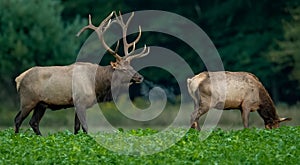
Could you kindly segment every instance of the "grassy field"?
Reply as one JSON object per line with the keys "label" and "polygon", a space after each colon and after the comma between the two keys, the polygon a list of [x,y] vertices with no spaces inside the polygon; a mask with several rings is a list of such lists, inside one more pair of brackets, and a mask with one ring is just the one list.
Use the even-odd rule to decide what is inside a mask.
{"label": "grassy field", "polygon": [[[214,130],[210,136],[204,141],[199,140],[200,132],[192,130],[188,131],[180,140],[171,147],[161,152],[149,155],[143,155],[148,153],[134,152],[134,155],[128,155],[111,151],[103,147],[92,136],[81,133],[77,135],[73,135],[70,131],[65,131],[59,132],[45,136],[35,136],[32,131],[23,129],[21,134],[14,134],[13,129],[7,129],[0,131],[0,164],[299,164],[300,146],[300,126],[284,126],[278,129],[269,130],[253,128],[234,131],[225,131],[221,129]],[[136,130],[120,131],[112,133],[107,133],[101,132],[97,134],[105,139],[104,143],[109,143],[113,136],[115,138],[152,136],[158,133],[158,130],[146,129],[138,129]],[[165,142],[169,138],[164,136],[155,140]],[[174,129],[168,132],[170,136],[179,130]],[[129,153],[136,148],[132,147],[126,149]],[[146,144],[136,147],[152,147]],[[117,144],[121,149],[123,144]]]}
{"label": "grassy field", "polygon": [[[91,132],[87,135],[82,133],[73,136],[74,112],[73,108],[59,111],[52,111],[48,110],[41,122],[41,131],[44,136],[36,136],[30,128],[28,124],[30,117],[25,120],[21,128],[21,133],[16,135],[13,130],[13,120],[17,111],[13,109],[0,110],[0,164],[111,164],[275,164],[298,164],[300,152],[300,124],[299,105],[289,106],[282,104],[276,107],[278,114],[282,117],[292,117],[293,121],[283,123],[279,129],[269,130],[262,129],[264,126],[263,121],[256,112],[250,113],[250,129],[243,129],[240,112],[236,110],[223,111],[222,115],[219,121],[216,129],[212,132],[208,138],[202,141],[199,136],[204,134],[198,131],[190,130],[186,132],[179,127],[171,129],[160,135],[161,130],[167,127],[178,112],[178,104],[169,104],[165,107],[164,111],[157,119],[146,122],[138,122],[130,120],[119,113],[111,103],[100,104],[103,113],[108,121],[117,129],[113,131],[106,132],[104,128],[97,132]],[[103,126],[103,121],[99,119],[99,110],[97,106],[87,111],[89,128],[91,129]],[[141,142],[131,141],[141,137],[147,139]],[[167,146],[172,143],[175,138],[177,142],[169,148]],[[200,123],[204,122],[206,115],[200,119]],[[186,113],[188,119],[191,113]],[[142,101],[140,105],[146,105]],[[138,101],[136,106],[140,106]]]}

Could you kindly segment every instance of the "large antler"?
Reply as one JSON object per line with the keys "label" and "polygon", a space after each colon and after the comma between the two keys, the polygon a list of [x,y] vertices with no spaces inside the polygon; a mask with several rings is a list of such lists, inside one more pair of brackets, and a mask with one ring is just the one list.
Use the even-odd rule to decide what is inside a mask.
{"label": "large antler", "polygon": [[[127,37],[126,39],[128,26],[134,15],[134,11],[128,19],[126,23],[125,23],[121,14],[121,12],[119,12],[119,16],[114,12],[116,20],[116,22],[120,25],[122,29],[123,35],[124,52],[125,56],[124,55],[123,59],[129,61],[133,59],[134,58],[139,58],[148,55],[150,51],[150,48],[147,48],[147,47],[145,44],[143,49],[140,53],[136,54],[133,54],[135,50],[135,46],[138,41],[140,40],[141,36],[141,28],[139,25],[139,33],[137,37],[133,42],[129,43],[127,41]],[[129,53],[129,48],[131,48],[132,46],[132,49]]]}
{"label": "large antler", "polygon": [[108,29],[112,22],[111,19],[115,13],[114,11],[103,20],[98,27],[94,26],[92,23],[91,19],[91,15],[89,13],[89,24],[81,29],[77,34],[78,37],[82,32],[83,32],[88,29],[94,30],[96,33],[99,39],[106,50],[115,57],[117,61],[121,60],[122,59],[117,53],[117,52],[119,45],[119,40],[117,44],[117,45],[114,52],[106,43],[103,36],[104,32]]}
{"label": "large antler", "polygon": [[[98,27],[94,26],[92,23],[91,19],[91,15],[89,15],[89,24],[81,29],[77,34],[78,37],[84,30],[91,29],[96,32],[99,39],[106,50],[110,53],[119,61],[122,59],[125,60],[130,61],[134,58],[139,58],[145,56],[150,53],[150,48],[148,48],[145,44],[143,49],[140,53],[136,54],[133,54],[135,50],[135,46],[138,41],[140,40],[141,36],[141,28],[139,25],[139,33],[137,37],[132,43],[127,43],[127,37],[126,39],[128,26],[134,15],[133,11],[131,15],[125,24],[124,22],[121,13],[122,12],[119,12],[119,16],[117,16],[116,12],[113,11],[109,16],[102,21]],[[124,51],[125,54],[123,58],[117,54],[117,51],[119,47],[119,40],[118,42],[114,52],[106,43],[103,36],[104,33],[109,27],[113,22],[116,22],[121,26],[123,34],[122,39],[123,37]],[[114,14],[117,20],[111,21],[111,19]],[[129,48],[131,48],[132,46],[132,49],[129,53]]]}

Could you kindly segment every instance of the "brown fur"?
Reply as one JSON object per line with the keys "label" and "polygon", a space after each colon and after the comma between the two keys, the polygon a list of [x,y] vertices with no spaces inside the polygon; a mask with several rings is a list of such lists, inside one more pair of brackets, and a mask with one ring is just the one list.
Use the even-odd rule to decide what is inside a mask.
{"label": "brown fur", "polygon": [[[266,128],[274,128],[278,127],[280,122],[284,121],[291,120],[291,118],[279,118],[276,112],[274,104],[270,96],[267,91],[259,80],[256,76],[250,73],[246,72],[203,72],[197,75],[192,78],[187,80],[188,87],[189,93],[193,99],[195,104],[194,111],[191,116],[191,127],[195,128],[200,129],[198,122],[199,118],[204,114],[211,108],[222,109],[238,109],[241,111],[244,127],[247,128],[248,124],[249,113],[254,111],[258,111],[259,115],[263,118]],[[211,89],[211,80],[210,75],[213,75],[214,80],[221,80],[225,78],[226,84],[219,84],[223,81],[216,81],[216,88],[223,87],[227,91],[220,91],[220,89]],[[221,99],[223,95],[225,98],[224,102],[221,102],[220,97]],[[222,77],[225,75],[227,77]]]}
{"label": "brown fur", "polygon": [[19,91],[20,85],[21,82],[24,77],[32,68],[27,70],[21,74],[16,78],[15,77],[16,87],[17,91]]}

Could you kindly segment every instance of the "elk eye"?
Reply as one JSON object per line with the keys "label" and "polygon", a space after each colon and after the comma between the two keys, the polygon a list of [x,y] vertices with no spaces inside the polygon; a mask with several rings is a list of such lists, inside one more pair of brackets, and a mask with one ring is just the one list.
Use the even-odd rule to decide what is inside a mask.
{"label": "elk eye", "polygon": [[124,61],[125,66],[126,65],[129,65],[129,61]]}

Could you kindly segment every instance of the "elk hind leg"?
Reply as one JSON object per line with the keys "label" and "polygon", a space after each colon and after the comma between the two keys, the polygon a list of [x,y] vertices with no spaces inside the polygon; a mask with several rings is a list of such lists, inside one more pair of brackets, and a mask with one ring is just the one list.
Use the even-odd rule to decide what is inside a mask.
{"label": "elk hind leg", "polygon": [[19,133],[19,127],[20,127],[22,123],[21,118],[21,111],[22,113],[21,109],[16,116],[14,120],[15,124],[15,133]]}
{"label": "elk hind leg", "polygon": [[27,116],[28,116],[35,106],[34,104],[29,104],[31,105],[25,105],[27,106],[21,105],[21,106],[20,110],[16,116],[14,120],[15,124],[15,133],[19,133],[19,129],[22,124],[22,123]]}
{"label": "elk hind leg", "polygon": [[241,114],[244,127],[244,128],[248,128],[249,126],[249,120],[250,108],[246,105],[242,105]]}
{"label": "elk hind leg", "polygon": [[41,104],[39,104],[36,106],[31,119],[29,123],[32,128],[37,135],[41,135],[41,133],[39,129],[39,124],[41,119],[45,113],[46,110],[46,106]]}

